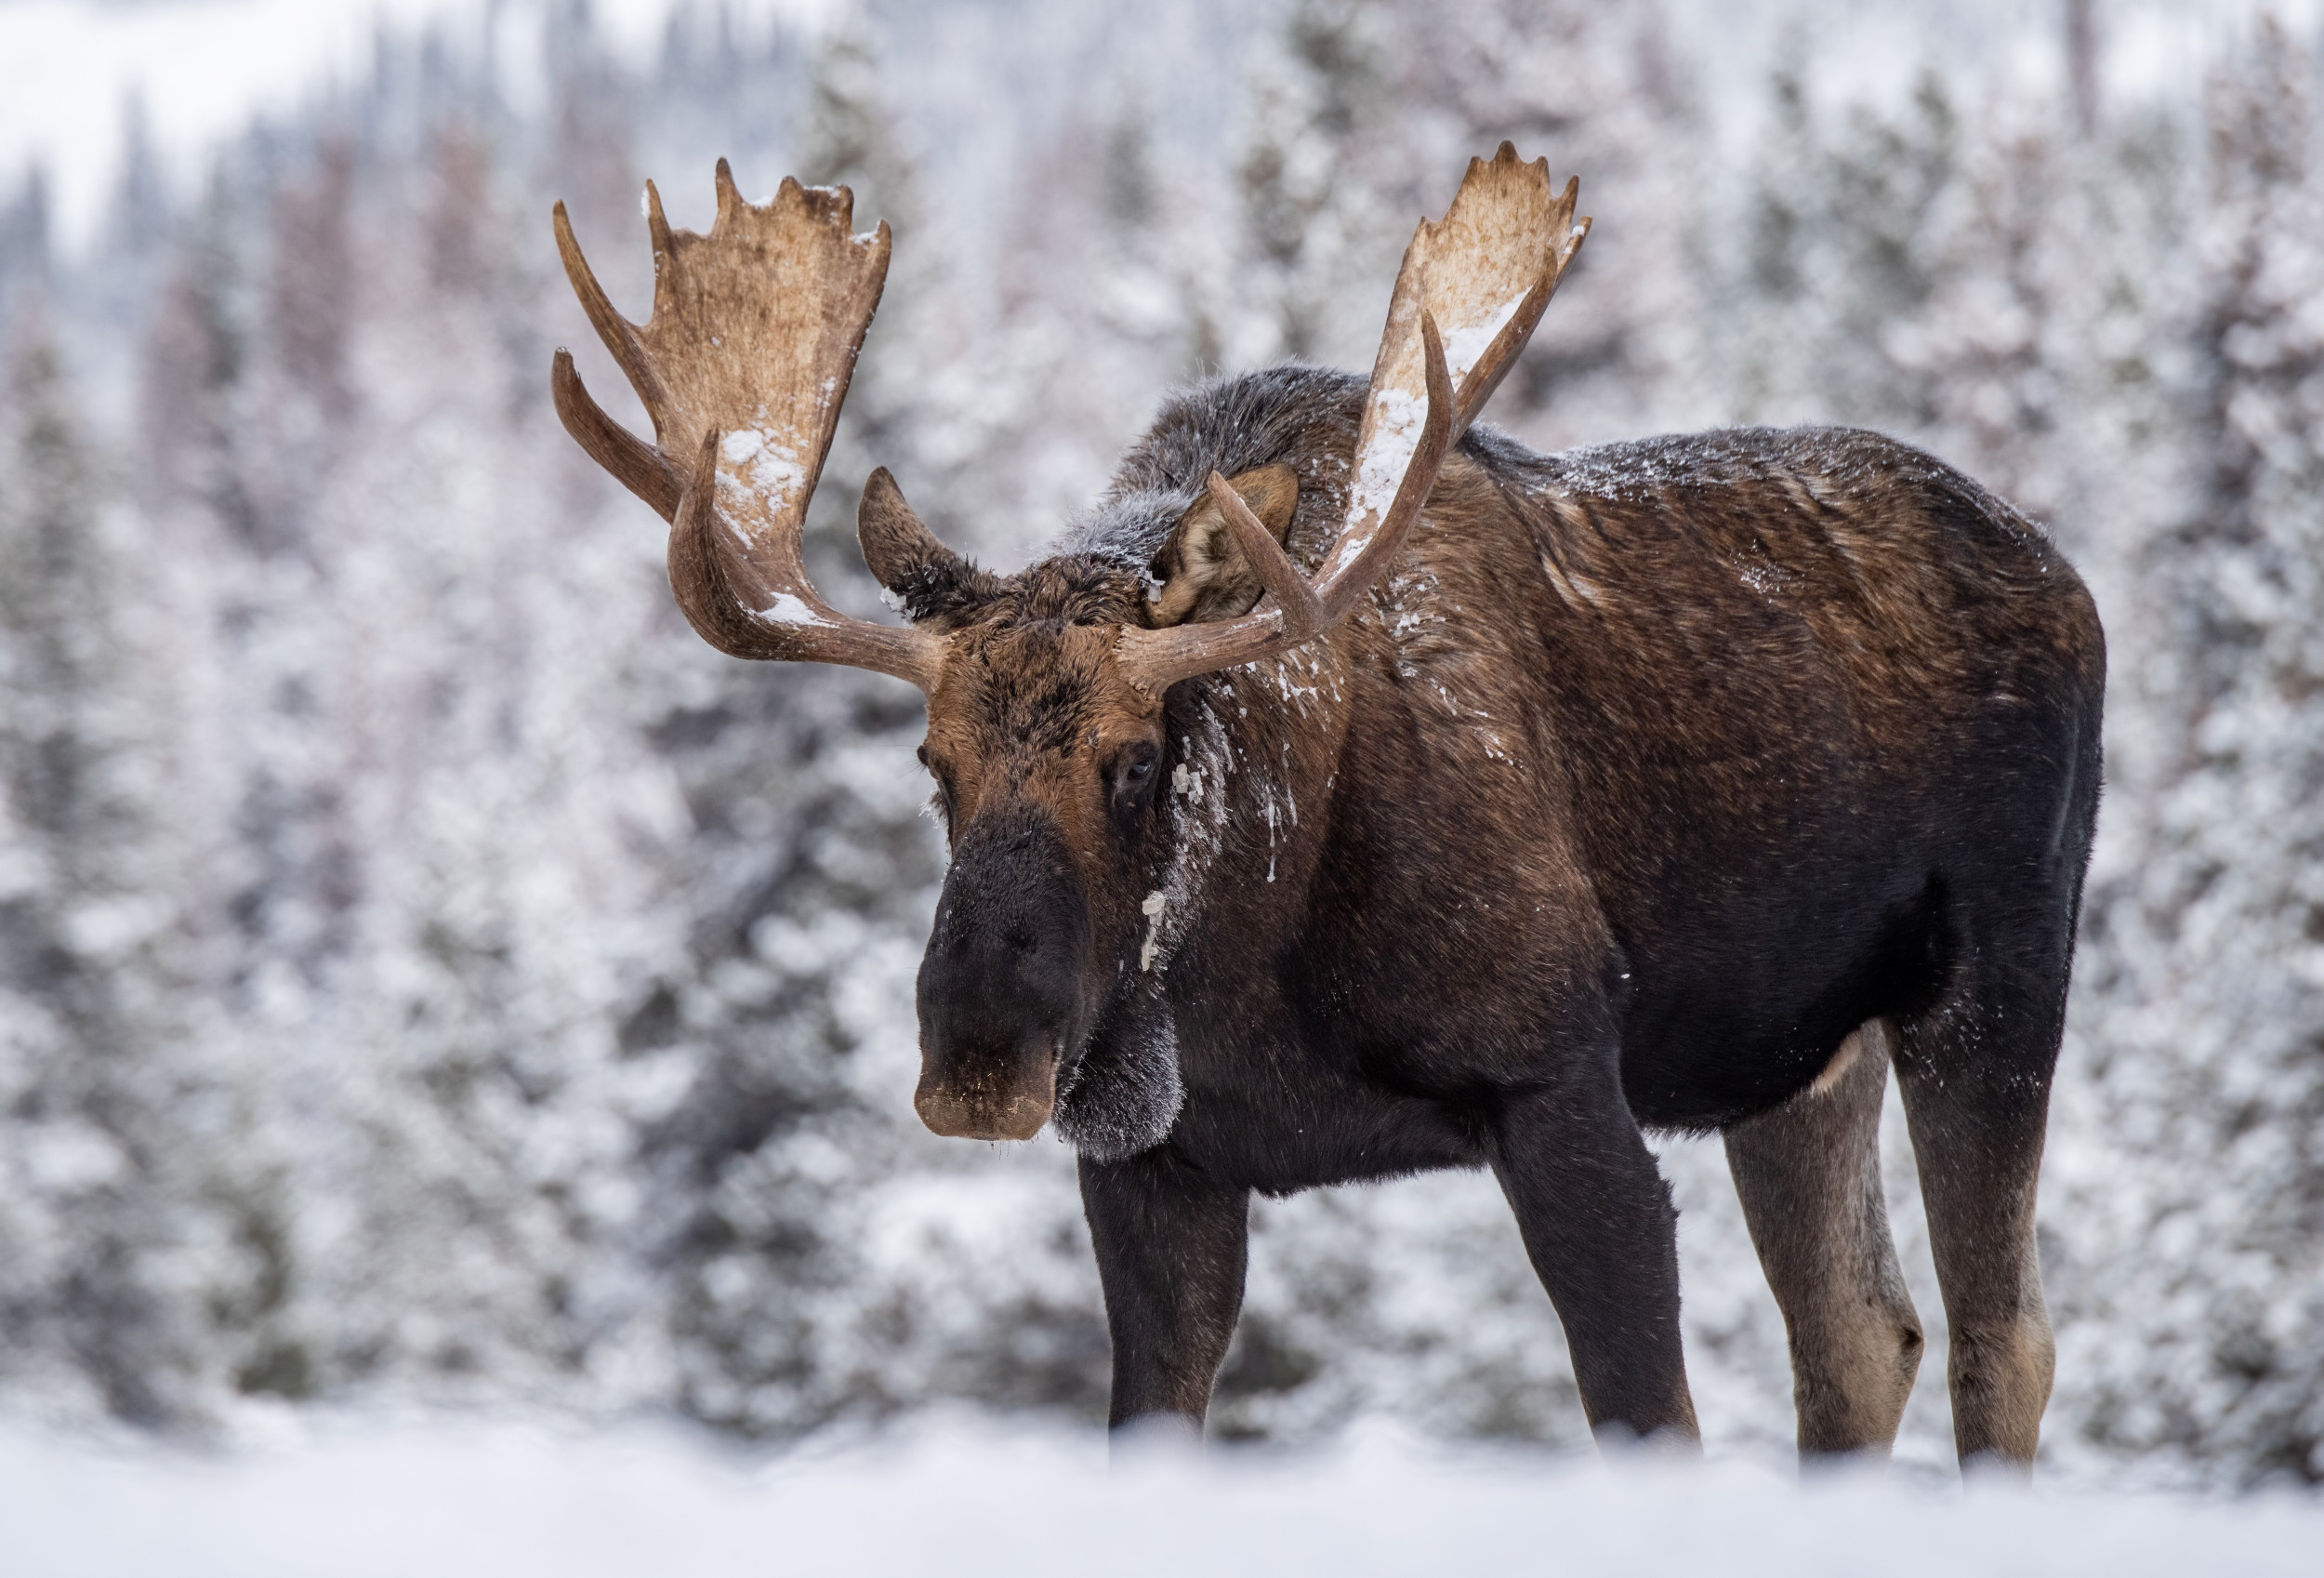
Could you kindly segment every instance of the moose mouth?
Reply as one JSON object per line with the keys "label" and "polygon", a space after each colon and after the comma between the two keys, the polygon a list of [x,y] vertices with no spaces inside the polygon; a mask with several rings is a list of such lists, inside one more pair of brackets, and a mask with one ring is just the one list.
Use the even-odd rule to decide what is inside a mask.
{"label": "moose mouth", "polygon": [[1068,1013],[1069,1026],[1057,1027],[1055,1014],[1033,1013],[1019,1024],[961,1024],[959,1015],[922,1013],[922,1068],[914,1097],[915,1109],[929,1129],[939,1135],[993,1141],[1031,1139],[1049,1121],[1057,1107],[1061,1086],[1071,1086],[1075,1069],[1090,1039],[1090,1015]]}
{"label": "moose mouth", "polygon": [[1050,1120],[1055,1107],[1058,1061],[1051,1047],[1042,1046],[1037,1057],[1016,1057],[1006,1069],[995,1070],[998,1078],[940,1079],[925,1069],[914,1096],[914,1107],[925,1125],[937,1135],[997,1142],[1030,1140]]}
{"label": "moose mouth", "polygon": [[1169,1012],[1134,980],[1118,985],[1093,1013],[1076,1003],[1062,1028],[1027,1028],[1011,1046],[995,1046],[995,1038],[972,1052],[931,1036],[958,1023],[948,1015],[922,1019],[922,1072],[913,1099],[924,1125],[938,1135],[992,1141],[1030,1139],[1053,1119],[1063,1137],[1086,1153],[1105,1155],[1122,1149],[1124,1134],[1139,1137],[1131,1150],[1156,1142],[1175,1119],[1183,1096]]}

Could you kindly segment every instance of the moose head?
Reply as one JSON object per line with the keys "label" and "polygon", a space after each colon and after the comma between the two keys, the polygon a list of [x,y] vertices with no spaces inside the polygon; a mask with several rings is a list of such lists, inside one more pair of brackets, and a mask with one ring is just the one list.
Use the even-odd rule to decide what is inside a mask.
{"label": "moose head", "polygon": [[654,312],[641,326],[616,313],[582,257],[561,203],[554,219],[562,260],[584,309],[654,420],[652,445],[619,427],[589,398],[566,351],[557,351],[552,381],[560,418],[585,451],[670,523],[668,577],[685,617],[711,645],[736,657],[841,663],[908,680],[926,695],[929,725],[919,757],[934,777],[952,858],[917,988],[923,1064],[915,1107],[936,1134],[990,1140],[1031,1138],[1049,1120],[1092,1032],[1149,966],[1177,825],[1155,810],[1173,763],[1164,717],[1173,685],[1276,656],[1331,630],[1384,575],[1421,513],[1446,457],[1526,341],[1589,227],[1575,219],[1576,184],[1553,193],[1544,160],[1525,165],[1505,142],[1493,161],[1474,160],[1446,219],[1419,226],[1394,290],[1348,474],[1344,522],[1312,581],[1285,550],[1300,484],[1287,467],[1263,466],[1209,481],[1142,571],[1085,555],[1060,554],[1005,577],[972,565],[933,537],[884,469],[871,473],[858,511],[859,541],[870,570],[911,623],[905,629],[843,617],[819,597],[803,572],[801,527],[889,263],[890,229],[854,233],[850,192],[785,183],[767,206],[746,203],[720,162],[717,219],[707,236],[671,228],[650,184],[646,215],[655,264]]}

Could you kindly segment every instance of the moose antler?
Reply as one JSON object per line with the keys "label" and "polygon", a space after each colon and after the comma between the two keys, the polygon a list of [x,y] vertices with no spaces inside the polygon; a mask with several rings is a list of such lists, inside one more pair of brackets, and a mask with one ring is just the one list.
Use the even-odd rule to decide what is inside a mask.
{"label": "moose antler", "polygon": [[1524,164],[1506,140],[1490,162],[1473,158],[1445,219],[1420,223],[1404,259],[1371,378],[1352,474],[1345,525],[1317,580],[1310,585],[1232,487],[1214,472],[1208,488],[1270,598],[1259,610],[1236,619],[1121,632],[1117,661],[1146,689],[1156,694],[1179,680],[1271,656],[1334,627],[1385,572],[1416,524],[1446,456],[1514,362],[1589,230],[1589,219],[1575,219],[1578,180],[1552,195],[1546,159]]}
{"label": "moose antler", "polygon": [[667,569],[678,602],[695,630],[718,649],[740,657],[822,661],[873,670],[933,688],[943,643],[931,633],[858,621],[833,611],[812,589],[801,558],[801,529],[862,343],[882,291],[891,239],[884,221],[867,236],[852,232],[852,194],[846,188],[809,189],[787,178],[768,206],[745,202],[723,158],[717,165],[718,217],[708,236],[669,227],[654,186],[646,187],[648,227],[655,260],[654,310],[642,326],[616,313],[579,250],[561,202],[553,211],[557,241],[570,281],[589,318],[654,420],[656,442],[651,446],[615,423],[591,400],[563,349],[551,370],[556,407],[570,435],[610,472],[672,524]]}

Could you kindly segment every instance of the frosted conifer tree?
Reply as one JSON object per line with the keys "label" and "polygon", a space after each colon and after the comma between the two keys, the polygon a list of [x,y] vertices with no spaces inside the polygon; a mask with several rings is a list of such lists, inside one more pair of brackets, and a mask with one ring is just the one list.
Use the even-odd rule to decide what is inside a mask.
{"label": "frosted conifer tree", "polygon": [[2105,1263],[2091,1267],[2088,1320],[2075,1347],[2087,1437],[2113,1450],[2177,1452],[2237,1479],[2324,1474],[2324,212],[2316,196],[2304,59],[2272,28],[2211,89],[2209,173],[2190,337],[2195,467],[2190,513],[2151,550],[2148,593],[2165,641],[2132,657],[2159,739],[2151,802],[2128,807],[2140,856],[2092,897],[2093,1054],[2107,1121],[2136,1164],[2132,1187],[2088,1190],[2081,1202],[2105,1224]]}
{"label": "frosted conifer tree", "polygon": [[[1542,329],[1495,399],[1491,419],[1550,449],[1733,418],[1707,372],[1706,283],[1723,248],[1708,235],[1705,216],[1722,193],[1708,179],[1710,128],[1694,108],[1706,65],[1677,48],[1660,4],[1611,8],[1563,0],[1470,0],[1448,6],[1404,0],[1389,11],[1394,112],[1368,159],[1393,248],[1407,241],[1412,216],[1433,211],[1467,160],[1512,139],[1525,157],[1547,157],[1552,180],[1579,178],[1582,209],[1596,224]],[[1395,267],[1390,256],[1353,292],[1373,295]]]}
{"label": "frosted conifer tree", "polygon": [[25,174],[19,188],[0,202],[0,312],[7,312],[12,323],[20,310],[18,303],[47,282],[51,260],[50,220],[46,174],[36,165]]}
{"label": "frosted conifer tree", "polygon": [[33,1386],[71,1376],[92,1389],[104,1410],[136,1424],[184,1424],[199,1418],[249,1353],[241,1330],[264,1315],[281,1232],[247,1100],[229,1064],[197,1041],[194,918],[183,910],[199,849],[172,805],[171,687],[143,618],[168,611],[104,503],[109,488],[74,425],[53,347],[33,319],[20,320],[0,411],[0,1107],[7,1114],[0,1145],[0,1353]]}
{"label": "frosted conifer tree", "polygon": [[1789,65],[1772,82],[1772,116],[1742,213],[1725,216],[1748,241],[1733,257],[1744,271],[1730,316],[1736,386],[1746,400],[1742,417],[1782,423],[1820,418],[1911,435],[1927,431],[1938,418],[1936,383],[1917,351],[1917,325],[1937,285],[1946,238],[1962,202],[1959,126],[1950,93],[1932,72],[1920,77],[1908,110],[1894,118],[1855,106],[1836,131],[1826,126],[1803,76]]}
{"label": "frosted conifer tree", "polygon": [[1366,139],[1378,135],[1388,103],[1385,57],[1393,46],[1393,26],[1382,0],[1297,0],[1271,46],[1257,53],[1249,66],[1250,124],[1235,171],[1247,243],[1247,267],[1226,287],[1229,298],[1213,307],[1228,364],[1254,365],[1286,357],[1314,360],[1351,359],[1371,325],[1339,320],[1354,276],[1393,269],[1404,238],[1393,238],[1367,184]]}

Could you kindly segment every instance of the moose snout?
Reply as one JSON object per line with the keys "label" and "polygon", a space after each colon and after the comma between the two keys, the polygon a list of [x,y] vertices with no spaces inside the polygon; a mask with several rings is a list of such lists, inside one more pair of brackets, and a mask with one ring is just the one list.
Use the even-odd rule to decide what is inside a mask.
{"label": "moose snout", "polygon": [[914,1100],[916,1109],[928,1129],[940,1135],[992,1141],[1032,1139],[1048,1121],[1054,1106],[1056,1055],[1048,1042],[1033,1042],[1008,1057],[984,1056],[965,1061],[965,1066],[939,1067],[934,1059],[926,1059]]}
{"label": "moose snout", "polygon": [[1059,1058],[1082,1028],[1086,971],[1091,947],[1089,909],[1075,866],[1050,822],[1020,814],[972,829],[955,853],[917,987],[923,1067],[914,1106],[928,1127],[941,1135],[995,1140],[1026,1139],[1037,1134],[1053,1111]]}

